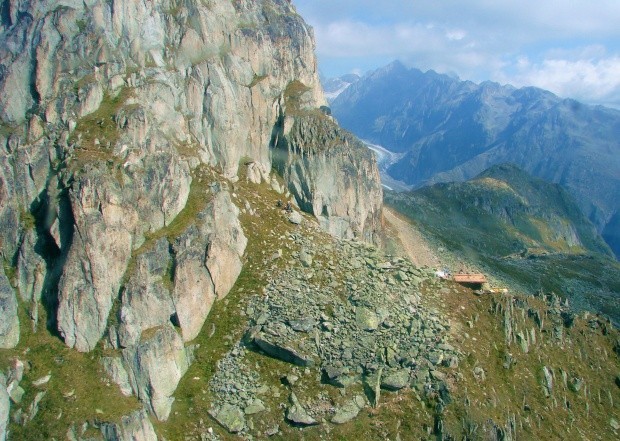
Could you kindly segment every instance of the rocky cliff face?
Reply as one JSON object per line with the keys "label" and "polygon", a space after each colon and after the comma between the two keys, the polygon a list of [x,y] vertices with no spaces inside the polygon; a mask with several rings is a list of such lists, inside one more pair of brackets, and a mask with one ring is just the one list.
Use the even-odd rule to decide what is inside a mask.
{"label": "rocky cliff face", "polygon": [[374,243],[380,242],[382,192],[378,168],[371,152],[358,140],[340,128],[330,117],[318,112],[307,112],[283,118],[278,146],[280,157],[284,157],[281,163],[276,162],[276,166],[282,169],[290,190],[304,210],[315,215],[325,230],[338,237],[351,239],[355,238]]}
{"label": "rocky cliff face", "polygon": [[[247,239],[238,220],[239,211],[231,185],[245,172],[257,183],[271,180],[275,135],[293,107],[285,105],[290,90],[300,85],[304,90],[301,109],[309,112],[326,103],[318,80],[312,32],[286,0],[188,1],[7,0],[0,2],[0,244],[5,270],[0,272],[0,347],[15,347],[19,340],[18,303],[25,304],[34,331],[57,331],[68,346],[87,353],[103,342],[116,355],[105,365],[127,392],[136,395],[156,418],[167,419],[173,391],[192,360],[187,344],[198,335],[214,302],[226,296],[242,270]],[[301,173],[285,175],[293,194],[298,205],[320,218],[325,228],[337,235],[372,240],[380,222],[381,190],[374,160],[350,140],[313,159]],[[108,433],[125,433],[125,426],[109,426]],[[333,178],[326,188],[321,181],[327,174]],[[139,414],[127,424],[142,425]],[[335,124],[317,130],[337,131]],[[338,178],[346,162],[349,172]],[[39,312],[48,319],[39,324]]]}

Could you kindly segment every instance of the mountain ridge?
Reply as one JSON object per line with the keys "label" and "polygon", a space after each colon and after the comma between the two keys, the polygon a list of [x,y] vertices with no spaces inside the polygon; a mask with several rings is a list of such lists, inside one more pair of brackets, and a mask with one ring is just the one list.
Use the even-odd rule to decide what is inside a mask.
{"label": "mountain ridge", "polygon": [[522,292],[553,291],[581,310],[595,310],[609,315],[615,323],[620,323],[620,311],[616,306],[620,293],[620,266],[614,259],[614,254],[597,232],[594,226],[582,213],[573,198],[562,187],[531,176],[512,164],[498,164],[468,181],[456,183],[442,183],[403,193],[387,192],[386,203],[412,219],[433,237],[457,255],[468,256],[468,261],[475,262],[489,272],[495,274],[511,286],[521,286]]}
{"label": "mountain ridge", "polygon": [[575,196],[582,210],[602,232],[619,210],[620,180],[620,144],[616,135],[620,132],[620,111],[599,106],[589,106],[570,99],[562,99],[547,91],[532,87],[516,88],[491,82],[476,83],[454,79],[446,75],[406,68],[402,63],[396,62],[365,76],[349,87],[331,103],[333,113],[343,126],[362,138],[396,152],[405,152],[406,156],[388,169],[389,176],[417,187],[439,182],[460,181],[471,178],[496,163],[513,162],[534,175],[562,185]]}

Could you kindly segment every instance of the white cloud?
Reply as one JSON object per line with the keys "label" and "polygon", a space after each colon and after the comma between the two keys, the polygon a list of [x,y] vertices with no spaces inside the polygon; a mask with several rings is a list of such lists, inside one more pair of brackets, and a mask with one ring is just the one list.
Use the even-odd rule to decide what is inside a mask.
{"label": "white cloud", "polygon": [[332,75],[357,68],[363,71],[380,67],[395,59],[399,59],[415,67],[455,73],[465,80],[481,81],[489,79],[516,85],[533,85],[551,90],[561,96],[573,97],[584,101],[610,104],[620,107],[618,60],[620,56],[620,0],[543,0],[468,0],[388,0],[381,2],[366,0],[295,0],[299,11],[314,26],[317,39],[317,50],[321,67]]}
{"label": "white cloud", "polygon": [[330,23],[326,26],[314,26],[320,54],[331,57],[350,57],[383,55],[396,56],[427,50],[431,47],[438,48],[441,38],[441,32],[428,28],[424,25],[416,24],[399,23],[383,26],[371,26],[365,23],[345,20]]}
{"label": "white cloud", "polygon": [[459,30],[451,30],[446,33],[446,38],[447,36],[448,40],[459,41],[465,38],[467,34],[466,33],[465,31]]}
{"label": "white cloud", "polygon": [[548,58],[538,62],[532,62],[528,59],[524,58],[519,59],[515,65],[516,71],[512,73],[496,72],[496,80],[513,84],[517,86],[533,85],[553,92],[562,97],[570,97],[586,102],[603,104],[620,108],[620,56],[614,55],[605,58],[573,59]]}

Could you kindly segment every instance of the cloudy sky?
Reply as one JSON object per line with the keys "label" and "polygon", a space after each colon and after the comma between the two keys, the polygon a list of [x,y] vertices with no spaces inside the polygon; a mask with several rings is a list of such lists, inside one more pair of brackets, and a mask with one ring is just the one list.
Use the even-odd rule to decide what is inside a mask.
{"label": "cloudy sky", "polygon": [[441,73],[457,74],[460,78],[476,81],[492,80],[517,86],[532,85],[550,90],[563,97],[571,97],[588,103],[609,105],[620,109],[620,0],[309,0],[293,0],[298,12],[314,27],[321,71],[327,78],[353,72],[362,74],[398,59],[410,66],[424,70],[433,69]]}

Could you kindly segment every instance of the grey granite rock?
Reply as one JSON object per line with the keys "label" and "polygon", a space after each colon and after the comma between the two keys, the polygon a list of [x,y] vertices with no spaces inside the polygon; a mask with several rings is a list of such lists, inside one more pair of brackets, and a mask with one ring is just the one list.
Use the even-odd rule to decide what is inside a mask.
{"label": "grey granite rock", "polygon": [[227,403],[217,410],[210,411],[210,413],[216,420],[220,424],[228,431],[231,433],[237,433],[242,431],[246,428],[246,423],[243,411],[238,407]]}
{"label": "grey granite rock", "polygon": [[254,337],[254,343],[267,354],[273,357],[289,363],[304,367],[313,367],[316,363],[312,356],[307,354],[304,354],[293,348],[278,344],[264,334],[261,333]]}
{"label": "grey granite rock", "polygon": [[410,376],[409,370],[402,369],[392,372],[390,372],[384,375],[381,380],[381,386],[383,389],[395,391],[399,390],[405,387],[409,384]]}
{"label": "grey granite rock", "polygon": [[18,344],[20,335],[20,328],[19,319],[17,313],[17,301],[15,293],[6,276],[3,269],[0,269],[0,349],[6,349],[13,348]]}
{"label": "grey granite rock", "polygon": [[361,396],[356,396],[355,398],[347,402],[342,406],[336,410],[335,414],[330,421],[335,424],[343,424],[348,422],[354,419],[359,413],[363,408],[365,404],[365,399]]}
{"label": "grey granite rock", "polygon": [[103,423],[100,427],[101,432],[105,441],[157,441],[158,437],[146,411],[142,409],[134,412],[129,415],[122,417],[120,423]]}
{"label": "grey granite rock", "polygon": [[140,342],[134,347],[125,348],[122,352],[124,362],[134,394],[144,403],[147,408],[158,420],[163,421],[167,420],[174,400],[173,394],[178,383],[189,367],[191,355],[185,347],[183,341],[171,324],[147,331],[148,335],[143,334]]}
{"label": "grey granite rock", "polygon": [[356,311],[356,322],[359,328],[366,331],[373,331],[377,329],[380,323],[379,318],[375,312],[370,309],[366,307],[358,307]]}
{"label": "grey granite rock", "polygon": [[123,395],[128,396],[132,396],[132,388],[127,371],[120,357],[103,357],[101,360],[104,370],[111,380],[118,385]]}
{"label": "grey granite rock", "polygon": [[296,425],[305,426],[309,426],[319,424],[317,420],[316,420],[311,416],[308,413],[300,403],[298,399],[294,393],[291,393],[290,398],[290,404],[286,412],[286,416],[287,420]]}

